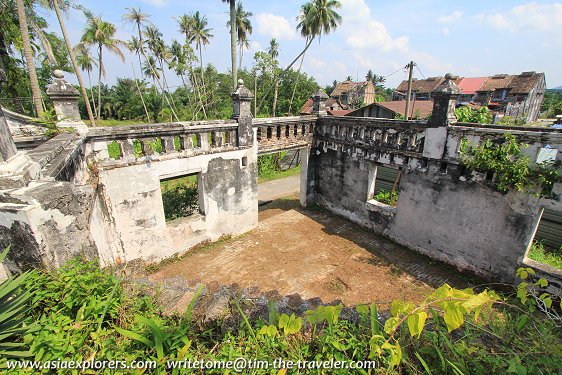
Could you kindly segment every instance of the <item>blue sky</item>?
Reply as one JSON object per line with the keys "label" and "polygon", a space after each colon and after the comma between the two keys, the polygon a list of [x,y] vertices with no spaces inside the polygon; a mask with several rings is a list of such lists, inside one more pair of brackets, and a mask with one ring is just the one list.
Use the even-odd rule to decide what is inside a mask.
{"label": "blue sky", "polygon": [[[562,86],[562,2],[553,1],[481,0],[438,1],[434,0],[341,0],[342,7],[338,10],[344,21],[334,33],[322,37],[321,42],[315,41],[306,54],[302,70],[315,77],[321,86],[351,76],[362,80],[369,69],[379,75],[387,76],[387,86],[395,88],[406,75],[404,66],[412,59],[420,69],[413,72],[415,77],[441,76],[448,72],[463,76],[482,76],[500,73],[518,74],[524,71],[545,72],[548,87]],[[218,0],[204,1],[180,0],[82,0],[82,4],[118,27],[117,38],[128,40],[134,33],[132,26],[124,24],[120,19],[126,7],[141,7],[143,12],[150,14],[152,22],[159,27],[168,43],[174,38],[183,41],[173,17],[198,10],[207,16],[214,35],[210,44],[203,50],[203,60],[224,71],[230,67],[228,21],[228,4]],[[305,41],[295,30],[295,19],[304,0],[263,1],[255,0],[243,0],[244,9],[253,13],[251,21],[255,30],[250,37],[251,48],[244,52],[243,65],[250,69],[255,51],[266,49],[272,37],[276,37],[280,45],[280,64],[285,67],[304,47]],[[122,63],[117,57],[106,54],[104,59],[108,82],[112,84],[119,75],[132,77],[131,62],[136,62],[132,55],[127,54],[127,63]],[[86,21],[79,12],[71,11],[68,16],[67,26],[74,43],[78,42]],[[55,17],[45,13],[53,30],[59,32]],[[181,82],[170,74],[170,85]]]}

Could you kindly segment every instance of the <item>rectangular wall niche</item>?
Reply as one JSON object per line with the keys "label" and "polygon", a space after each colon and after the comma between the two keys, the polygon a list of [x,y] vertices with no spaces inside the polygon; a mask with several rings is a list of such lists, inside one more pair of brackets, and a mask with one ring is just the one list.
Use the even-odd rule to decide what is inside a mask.
{"label": "rectangular wall niche", "polygon": [[200,177],[199,173],[185,175],[161,180],[160,184],[165,217],[166,222],[185,217],[189,217],[196,214],[204,214],[202,207],[200,189],[199,190]]}
{"label": "rectangular wall niche", "polygon": [[396,206],[398,195],[398,189],[400,177],[400,169],[379,165],[373,163],[370,165],[369,176],[369,184],[367,200],[372,201],[374,200],[387,205]]}

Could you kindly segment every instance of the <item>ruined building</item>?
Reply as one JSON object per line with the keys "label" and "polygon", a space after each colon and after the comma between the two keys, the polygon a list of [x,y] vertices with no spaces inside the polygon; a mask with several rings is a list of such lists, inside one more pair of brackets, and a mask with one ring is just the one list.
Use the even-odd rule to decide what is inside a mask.
{"label": "ruined building", "polygon": [[[480,106],[486,106],[500,117],[509,116],[515,119],[523,119],[527,123],[534,122],[538,118],[546,86],[544,73],[524,72],[518,75],[497,74],[490,77],[452,77],[452,81],[462,90],[457,103],[471,103]],[[411,101],[422,101],[431,100],[431,94],[443,81],[444,77],[430,77],[423,80],[413,79],[411,93]],[[393,93],[393,101],[406,99],[407,94],[408,81],[403,81]]]}
{"label": "ruined building", "polygon": [[[29,151],[17,150],[4,115],[0,113],[0,247],[12,244],[6,273],[35,266],[57,267],[78,254],[99,259],[102,265],[139,261],[154,262],[179,254],[204,241],[213,241],[224,235],[236,235],[252,230],[258,222],[257,177],[257,155],[298,148],[302,160],[300,201],[303,206],[315,204],[390,238],[410,249],[493,280],[513,281],[516,269],[524,263],[549,279],[553,287],[561,287],[561,272],[527,259],[526,255],[545,209],[562,212],[562,184],[555,184],[550,199],[516,192],[500,193],[491,184],[494,176],[467,171],[459,161],[460,142],[465,139],[475,144],[489,140],[500,141],[507,131],[502,127],[456,124],[453,111],[461,91],[449,75],[432,89],[433,108],[431,120],[408,121],[359,117],[335,117],[326,115],[326,93],[319,91],[313,94],[312,115],[280,118],[253,119],[250,110],[252,94],[241,82],[233,94],[234,118],[230,120],[189,122],[87,129],[75,118],[76,132],[63,132]],[[161,187],[162,181],[187,175],[198,184],[197,213],[166,222]],[[547,154],[551,160],[562,160],[562,131],[551,129],[513,128],[510,132],[530,146],[524,150],[533,162]],[[375,192],[389,169],[400,175],[397,207],[388,206],[374,199]],[[57,77],[55,107],[60,114],[75,110],[76,101],[64,94],[64,77]]]}

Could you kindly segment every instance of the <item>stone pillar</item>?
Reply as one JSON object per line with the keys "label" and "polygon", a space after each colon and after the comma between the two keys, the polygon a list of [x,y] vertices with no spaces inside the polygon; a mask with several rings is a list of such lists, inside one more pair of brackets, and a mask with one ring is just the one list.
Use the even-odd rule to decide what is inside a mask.
{"label": "stone pillar", "polygon": [[252,116],[250,107],[253,96],[249,89],[246,88],[242,79],[239,78],[237,90],[231,94],[233,101],[233,106],[234,112],[232,118],[238,121],[238,146],[241,147],[251,146],[253,143]]}
{"label": "stone pillar", "polygon": [[326,109],[326,102],[329,97],[328,96],[322,89],[318,89],[315,93],[314,91],[312,98],[313,98],[313,106],[312,113],[316,115],[325,115],[327,114]]}
{"label": "stone pillar", "polygon": [[[0,156],[2,161],[6,161],[13,157],[17,153],[17,149],[12,136],[3,112],[0,106]],[[1,93],[3,83],[6,82],[6,76],[3,70],[0,69],[0,91]]]}
{"label": "stone pillar", "polygon": [[81,120],[78,105],[80,94],[74,87],[64,79],[64,72],[60,70],[55,70],[54,75],[55,79],[51,84],[47,86],[46,93],[52,101],[54,106],[58,121],[57,127],[66,128],[75,128],[80,132],[87,132],[86,124]]}
{"label": "stone pillar", "polygon": [[448,72],[445,76],[445,81],[440,85],[435,88],[435,90],[430,94],[434,101],[433,108],[429,125],[433,127],[438,127],[447,126],[456,122],[456,119],[454,115],[456,100],[462,93],[460,89],[452,80],[452,75]]}

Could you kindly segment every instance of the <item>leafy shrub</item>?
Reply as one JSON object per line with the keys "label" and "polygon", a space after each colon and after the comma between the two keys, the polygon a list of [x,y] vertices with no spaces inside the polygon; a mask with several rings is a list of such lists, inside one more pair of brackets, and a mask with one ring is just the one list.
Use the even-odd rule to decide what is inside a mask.
{"label": "leafy shrub", "polygon": [[[95,263],[77,259],[55,272],[35,272],[24,286],[34,293],[33,307],[26,323],[36,322],[40,329],[25,336],[35,360],[61,359],[79,361],[94,358],[125,360],[154,360],[158,366],[152,373],[180,373],[175,369],[166,368],[166,361],[184,360],[226,361],[241,357],[272,362],[276,359],[317,361],[342,360],[348,361],[375,360],[378,368],[370,373],[494,374],[499,373],[535,374],[557,374],[562,365],[560,319],[554,305],[555,298],[541,291],[549,284],[543,279],[531,281],[533,270],[520,268],[517,275],[524,280],[517,289],[517,300],[506,298],[487,290],[478,293],[471,289],[460,290],[444,285],[433,292],[420,305],[399,301],[392,302],[389,319],[382,323],[376,304],[356,306],[357,321],[343,320],[343,305],[322,306],[306,312],[304,318],[291,314],[278,314],[271,302],[267,321],[250,321],[235,298],[232,302],[238,309],[243,323],[237,331],[224,333],[212,327],[205,327],[200,331],[194,331],[191,322],[191,310],[196,300],[189,303],[190,309],[182,316],[163,317],[149,298],[129,287],[126,293],[120,279],[107,270],[100,270]],[[349,370],[330,369],[328,373],[347,374]],[[268,370],[253,369],[252,374],[272,373]],[[108,374],[115,370],[107,369],[96,372]],[[0,366],[5,365],[6,358],[0,358]]]}
{"label": "leafy shrub", "polygon": [[482,124],[491,124],[493,119],[492,113],[488,109],[487,107],[482,107],[476,110],[466,106],[458,107],[454,112],[455,116],[459,122],[475,123]]}
{"label": "leafy shrub", "polygon": [[374,199],[380,202],[391,206],[396,207],[398,198],[398,193],[395,191],[390,191],[380,190],[374,197]]}
{"label": "leafy shrub", "polygon": [[[34,324],[24,325],[22,316],[28,312],[28,303],[32,296],[31,292],[22,287],[31,275],[30,271],[17,276],[9,278],[0,283],[0,357],[24,357],[30,355],[26,350],[22,350],[25,345],[22,341],[21,337],[35,328]],[[0,255],[0,267],[10,249],[8,246]]]}
{"label": "leafy shrub", "polygon": [[502,192],[506,192],[511,188],[523,192],[530,192],[544,196],[550,196],[553,184],[562,180],[562,176],[558,162],[543,163],[531,166],[529,158],[521,150],[529,145],[518,143],[515,135],[505,134],[503,142],[494,142],[487,140],[477,146],[472,146],[465,139],[461,143],[460,152],[461,162],[470,169],[481,172],[494,173],[497,189]]}

